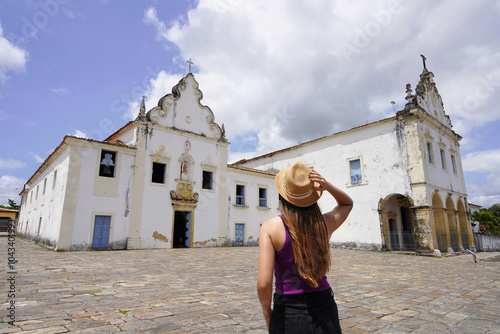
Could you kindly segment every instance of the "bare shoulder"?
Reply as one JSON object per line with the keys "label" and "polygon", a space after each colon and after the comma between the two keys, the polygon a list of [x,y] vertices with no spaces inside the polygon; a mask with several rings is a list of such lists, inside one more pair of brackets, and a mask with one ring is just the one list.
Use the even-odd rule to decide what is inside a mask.
{"label": "bare shoulder", "polygon": [[266,234],[271,234],[274,232],[278,231],[282,224],[281,218],[278,216],[273,218],[272,218],[263,222],[261,226],[261,231],[268,233]]}
{"label": "bare shoulder", "polygon": [[272,243],[275,250],[279,250],[283,245],[285,241],[286,237],[285,232],[281,218],[279,216],[270,219],[264,222],[261,227],[260,234],[260,238],[265,236],[269,237]]}

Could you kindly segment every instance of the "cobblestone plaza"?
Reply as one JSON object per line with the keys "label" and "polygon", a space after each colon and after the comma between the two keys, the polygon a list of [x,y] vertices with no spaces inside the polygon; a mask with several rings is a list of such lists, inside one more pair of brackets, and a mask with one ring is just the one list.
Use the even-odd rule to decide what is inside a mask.
{"label": "cobblestone plaza", "polygon": [[[73,332],[88,333],[266,333],[265,326],[256,292],[258,247],[210,248],[88,252],[55,252],[17,238],[15,246],[16,261],[15,275],[7,274],[7,238],[0,238],[1,248],[4,255],[0,288],[2,304],[0,332],[59,333]],[[344,249],[332,249],[332,267],[328,277],[334,289],[344,333],[500,333],[500,253],[479,253],[477,264],[469,254],[442,258],[428,257],[386,252],[373,252]],[[15,325],[9,325],[8,310],[11,300],[15,301]],[[15,278],[15,298],[8,297],[11,276]]]}

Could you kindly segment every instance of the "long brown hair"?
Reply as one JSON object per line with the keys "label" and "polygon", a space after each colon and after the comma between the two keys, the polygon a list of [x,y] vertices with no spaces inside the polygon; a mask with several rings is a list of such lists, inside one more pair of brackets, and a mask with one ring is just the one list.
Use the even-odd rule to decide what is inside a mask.
{"label": "long brown hair", "polygon": [[288,202],[280,196],[280,210],[285,223],[292,239],[292,244],[295,261],[300,276],[304,279],[308,286],[315,288],[318,287],[318,280],[328,272],[331,264],[329,244],[327,227],[317,203],[307,207],[298,207]]}

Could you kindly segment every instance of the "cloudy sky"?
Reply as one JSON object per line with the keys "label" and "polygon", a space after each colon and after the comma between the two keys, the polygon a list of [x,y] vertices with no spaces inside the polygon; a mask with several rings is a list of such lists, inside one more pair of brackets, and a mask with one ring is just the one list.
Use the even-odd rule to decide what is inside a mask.
{"label": "cloudy sky", "polygon": [[461,151],[470,202],[485,206],[500,202],[500,109],[497,103],[500,99],[500,4],[496,1],[436,1],[286,0],[201,0],[197,1],[67,0],[0,0],[0,121],[3,149],[0,154],[0,204],[6,204],[8,198],[19,199],[17,195],[36,169],[67,134],[101,140],[137,116],[140,99],[145,96],[148,110],[188,72],[186,60],[191,58],[194,63],[192,70],[204,95],[203,103],[211,108],[219,124],[224,123],[231,146],[230,160],[247,158],[385,118],[404,108],[405,85],[410,82],[414,88],[423,69],[420,54],[424,54],[456,132],[462,136]]}

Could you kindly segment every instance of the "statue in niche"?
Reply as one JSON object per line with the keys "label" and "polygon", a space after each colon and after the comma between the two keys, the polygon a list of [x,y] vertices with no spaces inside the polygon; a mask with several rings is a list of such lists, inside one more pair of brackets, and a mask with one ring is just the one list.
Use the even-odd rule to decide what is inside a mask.
{"label": "statue in niche", "polygon": [[188,180],[188,175],[189,169],[188,163],[187,161],[183,161],[181,164],[181,172],[180,179],[186,181]]}

